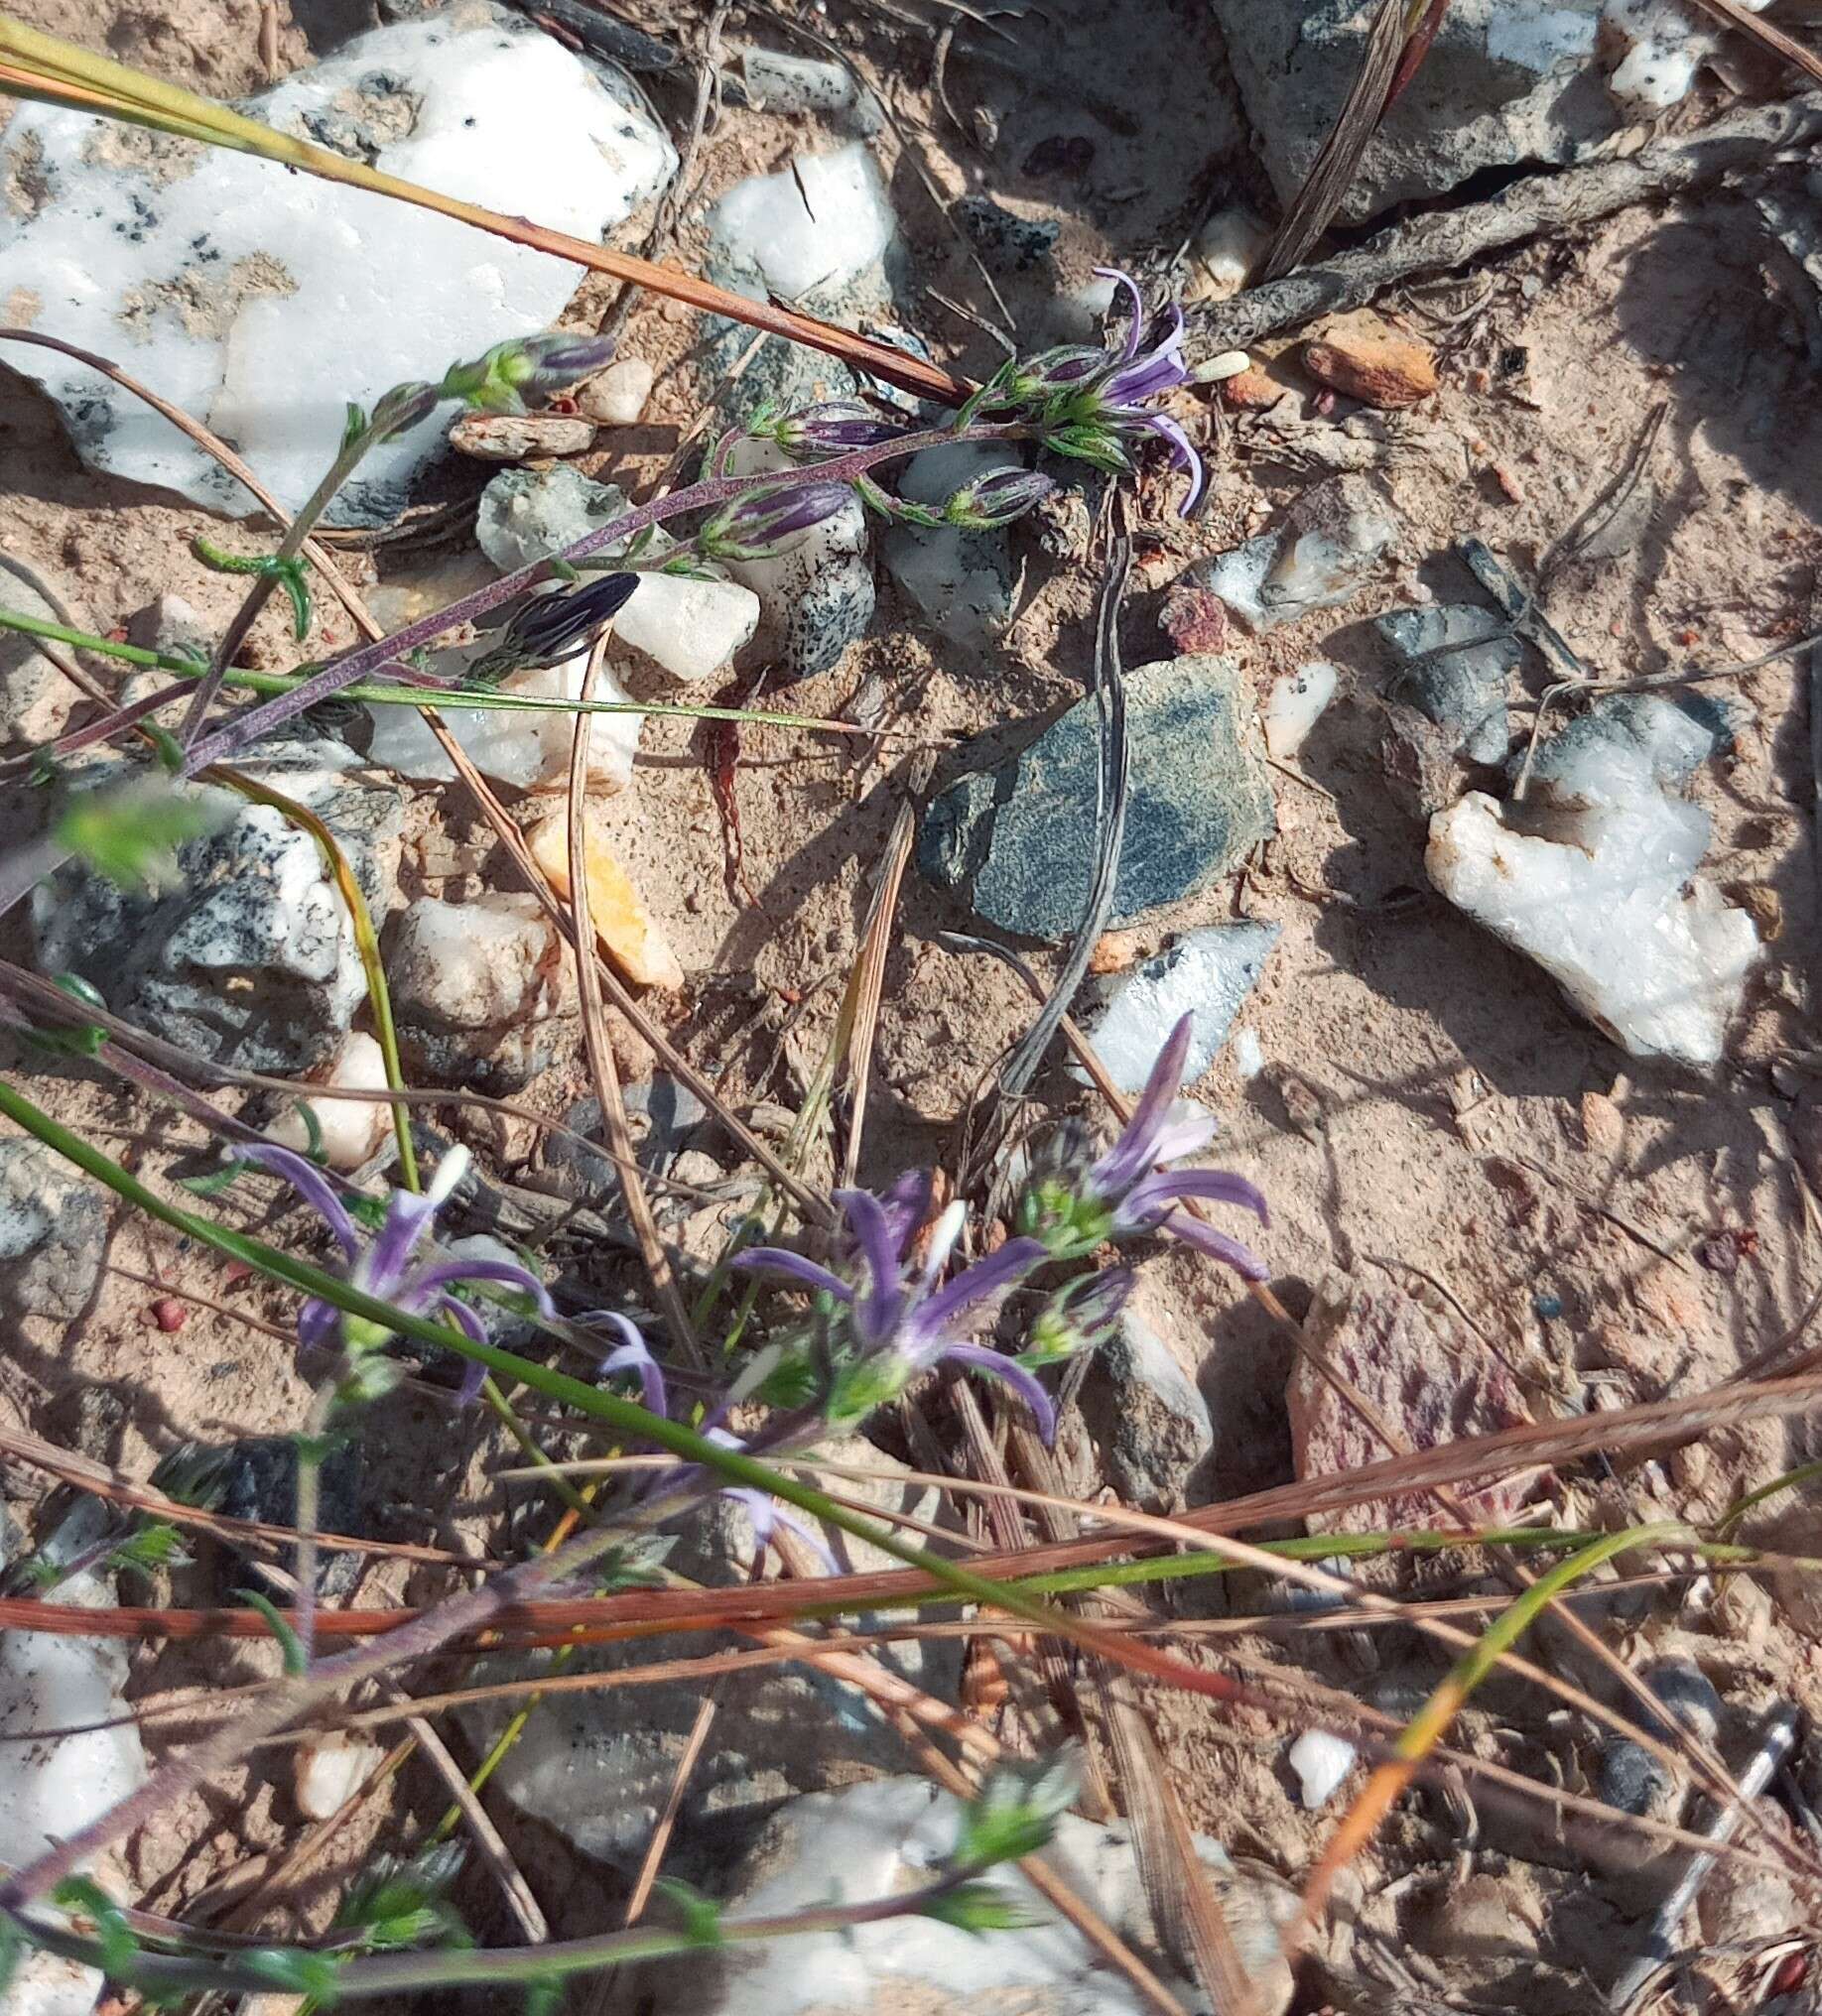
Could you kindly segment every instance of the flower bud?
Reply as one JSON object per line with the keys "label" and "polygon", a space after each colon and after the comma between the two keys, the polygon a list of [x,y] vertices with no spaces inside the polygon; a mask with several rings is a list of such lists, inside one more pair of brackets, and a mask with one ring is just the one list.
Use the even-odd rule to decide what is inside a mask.
{"label": "flower bud", "polygon": [[430,416],[440,402],[441,396],[437,387],[421,382],[411,382],[392,387],[375,403],[368,429],[375,441],[385,441],[407,432]]}
{"label": "flower bud", "polygon": [[614,338],[574,332],[555,332],[496,344],[477,359],[452,366],[439,389],[443,397],[459,399],[473,410],[514,414],[525,412],[525,395],[544,398],[601,368],[613,354]]}
{"label": "flower bud", "polygon": [[531,669],[561,663],[585,649],[629,599],[641,578],[635,572],[607,573],[571,591],[536,597],[515,613],[508,625],[499,655]]}
{"label": "flower bud", "polygon": [[826,402],[783,417],[766,430],[768,436],[794,456],[836,455],[890,442],[907,435],[908,429],[877,417],[870,409],[855,401]]}
{"label": "flower bud", "polygon": [[755,490],[722,507],[700,530],[696,539],[701,552],[712,560],[740,562],[770,558],[785,550],[785,545],[845,509],[854,495],[849,485],[833,482],[808,482]]}
{"label": "flower bud", "polygon": [[1009,524],[1029,511],[1058,486],[1052,478],[1037,471],[1018,467],[992,469],[952,493],[943,507],[943,523],[969,530],[985,530]]}

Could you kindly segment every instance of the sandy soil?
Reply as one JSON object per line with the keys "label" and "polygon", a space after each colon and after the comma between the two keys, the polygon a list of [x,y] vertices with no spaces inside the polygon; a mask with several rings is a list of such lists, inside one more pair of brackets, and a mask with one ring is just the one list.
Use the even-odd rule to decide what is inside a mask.
{"label": "sandy soil", "polygon": [[[1329,1269],[1440,1283],[1522,1379],[1537,1416],[1704,1389],[1786,1335],[1817,1279],[1796,1094],[1806,1083],[1817,907],[1802,661],[1775,663],[1724,687],[1754,709],[1735,754],[1696,785],[1716,823],[1709,869],[1775,921],[1725,1066],[1711,1077],[1627,1058],[1576,1016],[1542,973],[1453,913],[1423,880],[1422,833],[1386,786],[1366,617],[1425,588],[1452,599],[1474,592],[1449,545],[1474,532],[1523,572],[1622,462],[1656,405],[1669,408],[1650,465],[1658,504],[1628,552],[1551,581],[1549,615],[1600,677],[1752,659],[1811,626],[1822,439],[1799,322],[1767,283],[1751,204],[1721,193],[1666,215],[1640,211],[1387,306],[1442,350],[1443,389],[1423,415],[1448,451],[1380,472],[1403,527],[1393,560],[1355,604],[1237,648],[1255,689],[1317,654],[1341,664],[1348,687],[1276,790],[1280,834],[1238,880],[1139,927],[1140,949],[1217,917],[1269,919],[1284,934],[1241,1023],[1257,1033],[1267,1069],[1244,1083],[1225,1057],[1195,1090],[1224,1117],[1227,1159],[1265,1188],[1275,1224],[1260,1242],[1295,1313]],[[660,1004],[670,1035],[735,1098],[795,1104],[828,1040],[871,872],[901,798],[903,746],[862,749],[778,729],[745,730],[735,785],[752,903],[728,885],[723,827],[689,724],[650,723],[634,788],[610,806],[626,861],[692,974],[686,995]],[[964,135],[935,100],[924,43],[851,33],[869,60],[911,64],[893,103],[937,188],[990,190],[1031,214],[1068,218],[1059,274],[1174,251],[1212,201],[1255,187],[1214,36],[1187,0],[1167,10],[1189,53],[1159,66],[1095,59],[1083,0],[1019,27],[1055,96],[958,59],[949,81],[976,129]],[[123,1218],[96,1307],[66,1333],[29,1323],[0,1359],[5,1417],[138,1476],[177,1441],[294,1428],[307,1398],[283,1336],[199,1307],[170,1335],[150,1323],[151,1279],[286,1324],[284,1304]],[[168,588],[224,621],[239,590],[190,557],[203,513],[82,470],[44,400],[0,368],[0,547],[69,582],[103,633]],[[970,1093],[1029,1014],[1023,990],[997,963],[943,951],[931,935],[967,920],[912,875],[888,970],[865,1176],[945,1156]],[[883,575],[876,630],[838,670],[791,690],[790,704],[833,716],[877,677],[902,725],[933,744],[1061,706],[1089,672],[1093,576],[1030,551],[1026,606],[1002,655],[976,663],[919,631]],[[1184,1253],[1151,1260],[1152,1302],[1217,1421],[1216,1497],[1287,1479],[1286,1345],[1257,1311]],[[1294,1806],[1279,1734],[1170,1699],[1155,1703],[1191,1817],[1295,1876],[1329,1826]],[[1165,656],[1160,591],[1187,561],[1259,529],[1313,478],[1274,451],[1273,421],[1311,411],[1301,390],[1275,415],[1224,421],[1212,507],[1192,528],[1176,524],[1160,482],[1122,634],[1129,667]],[[215,0],[155,0],[146,8],[25,0],[23,16],[207,92],[244,93],[262,81],[254,9]],[[221,1782],[135,1850],[154,1909],[256,1878],[300,1831],[282,1764]],[[1537,1818],[1481,1812],[1483,1861],[1538,1900],[1548,1976],[1525,1989],[1532,2012],[1590,2006],[1577,1972],[1635,1936],[1575,1851],[1537,1838]],[[1820,1451],[1797,1423],[1729,1434],[1624,1479],[1539,1487],[1567,1519],[1715,1517],[1736,1494]],[[497,1446],[456,1448],[430,1401],[392,1402],[380,1530],[474,1548]],[[1817,1697],[1816,1646],[1749,1591],[1689,1617],[1731,1702]],[[1362,1868],[1380,1930],[1421,1934],[1457,1863],[1460,1810],[1426,1793],[1387,1829]],[[693,319],[642,302],[624,345],[661,366],[648,420],[587,462],[622,483],[650,480],[701,404]],[[934,296],[994,313],[891,131],[876,143],[932,292],[924,327],[963,369],[990,367],[993,347]],[[1499,1689],[1470,1720],[1462,1745],[1579,1789],[1596,1769],[1588,1734],[1534,1691]],[[705,198],[820,135],[804,123],[730,111],[709,138],[676,257],[694,263]],[[61,1113],[155,1169],[197,1138],[113,1088],[66,1076],[43,1093]],[[1434,1677],[1437,1657],[1400,1633],[1296,1646],[1320,1676],[1353,1690]],[[1132,131],[1094,121],[1101,145],[1087,183],[1062,189],[1018,173],[1036,141],[1082,126],[1064,102],[1087,72]],[[422,794],[413,828],[452,836],[411,888],[468,890],[486,835],[454,792]],[[350,557],[350,573],[405,597],[466,563],[461,538],[435,550]],[[366,22],[354,7],[278,0],[280,63],[289,67]],[[269,1661],[175,1652],[140,1658],[136,1691],[254,1678]],[[334,1839],[302,1893],[316,1910],[391,1817],[381,1808]],[[602,1923],[592,1886],[541,1885],[564,1931]],[[1606,1619],[1608,1640],[1628,1659],[1667,1639],[1658,1613]],[[556,1115],[586,1086],[579,1060],[535,1083],[526,1101]],[[416,1766],[395,1800],[433,1819],[444,1795]],[[1497,2007],[1498,1968],[1437,1953]],[[562,1867],[534,1829],[501,1818],[533,1867]],[[364,1582],[357,1601],[391,1601],[413,1584],[396,1569]],[[255,661],[289,663],[276,612],[257,633]],[[537,1178],[537,1157],[517,1128],[501,1175]],[[637,1290],[622,1259],[599,1257],[601,1285]],[[6,1489],[23,1510],[43,1481],[13,1467]],[[1734,1241],[1737,1267],[1706,1265],[1715,1234]],[[1043,307],[1032,289],[1011,301],[1025,330]],[[1078,1098],[1059,1074],[1040,1084],[1052,1103]]]}

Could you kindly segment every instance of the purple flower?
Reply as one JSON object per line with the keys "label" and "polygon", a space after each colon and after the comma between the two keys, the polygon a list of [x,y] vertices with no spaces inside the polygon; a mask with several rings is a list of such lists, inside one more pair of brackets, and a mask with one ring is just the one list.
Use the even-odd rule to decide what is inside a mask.
{"label": "purple flower", "polygon": [[1243,1245],[1175,1207],[1186,1197],[1208,1198],[1248,1208],[1264,1223],[1270,1222],[1265,1199],[1254,1186],[1233,1173],[1208,1170],[1175,1171],[1158,1167],[1204,1151],[1218,1130],[1214,1118],[1199,1108],[1190,1116],[1173,1114],[1192,1032],[1192,1018],[1186,1014],[1177,1024],[1158,1059],[1128,1123],[1109,1151],[1089,1168],[1081,1195],[1109,1213],[1111,1236],[1146,1233],[1162,1229],[1231,1266],[1248,1280],[1268,1279],[1267,1268]]}
{"label": "purple flower", "polygon": [[922,1265],[911,1265],[908,1253],[922,1217],[903,1183],[883,1199],[858,1189],[836,1193],[846,1219],[850,1249],[841,1272],[780,1248],[753,1248],[735,1257],[734,1266],[782,1279],[832,1298],[839,1326],[839,1355],[824,1398],[831,1421],[852,1422],[904,1390],[913,1378],[943,1362],[964,1365],[1011,1385],[1030,1409],[1047,1441],[1055,1434],[1054,1407],[1029,1370],[999,1352],[963,1340],[984,1305],[1026,1277],[1048,1257],[1043,1242],[1020,1237],[939,1286],[966,1217],[962,1204],[953,1202],[936,1222]]}
{"label": "purple flower", "polygon": [[1186,518],[1201,497],[1206,482],[1202,462],[1180,425],[1165,414],[1145,410],[1144,404],[1188,382],[1189,369],[1183,356],[1184,322],[1180,307],[1171,302],[1162,318],[1164,332],[1160,338],[1154,324],[1151,347],[1140,352],[1145,314],[1139,289],[1131,277],[1117,269],[1096,269],[1098,276],[1113,280],[1130,298],[1130,319],[1124,345],[1113,372],[1096,388],[1103,419],[1122,432],[1147,431],[1165,441],[1174,459],[1189,475],[1191,488],[1179,511]]}
{"label": "purple flower", "polygon": [[[463,1283],[492,1283],[529,1299],[543,1317],[556,1313],[538,1278],[516,1263],[473,1257],[419,1261],[418,1252],[469,1165],[467,1149],[457,1146],[447,1152],[423,1195],[392,1191],[380,1230],[365,1244],[355,1221],[317,1166],[286,1148],[264,1143],[237,1148],[237,1158],[262,1168],[289,1184],[324,1219],[341,1252],[346,1280],[351,1287],[410,1316],[447,1315],[475,1342],[488,1342],[486,1326],[478,1312],[449,1292]],[[393,1333],[381,1324],[313,1297],[303,1306],[297,1329],[304,1349],[339,1348],[351,1360],[376,1351]],[[478,1393],[486,1368],[472,1363],[465,1374],[459,1397],[465,1403]]]}
{"label": "purple flower", "polygon": [[[789,1529],[813,1551],[829,1575],[839,1575],[840,1568],[830,1548],[799,1514],[763,1490],[750,1486],[725,1485],[716,1494],[740,1505],[746,1511],[753,1527],[756,1548],[767,1548],[779,1526]],[[744,1453],[747,1445],[724,1429],[713,1426],[704,1431],[706,1439],[724,1449]]]}

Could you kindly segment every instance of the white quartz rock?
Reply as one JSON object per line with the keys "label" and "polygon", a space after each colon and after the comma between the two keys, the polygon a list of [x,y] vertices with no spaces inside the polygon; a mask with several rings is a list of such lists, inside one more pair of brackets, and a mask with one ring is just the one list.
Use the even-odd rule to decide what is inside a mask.
{"label": "white quartz rock", "polygon": [[324,1737],[306,1742],[295,1755],[295,1788],[299,1810],[308,1820],[319,1821],[329,1819],[355,1794],[385,1758],[385,1750],[377,1744],[363,1743],[333,1732]]}
{"label": "white quartz rock", "polygon": [[[577,716],[558,709],[504,710],[444,704],[437,711],[476,768],[488,777],[523,791],[567,786]],[[368,763],[418,781],[449,782],[456,770],[416,707],[383,703],[369,708],[375,724],[368,752]],[[605,796],[628,787],[645,715],[631,712],[593,714],[588,739],[589,790]],[[581,696],[588,653],[585,651],[553,667],[531,669],[509,675],[499,684],[501,693],[574,701]],[[618,683],[611,666],[604,666],[592,693],[594,702],[627,702],[631,697]]]}
{"label": "white quartz rock", "polygon": [[1578,1009],[1633,1056],[1667,1056],[1697,1065],[1717,1063],[1758,943],[1751,919],[1695,873],[1709,840],[1709,819],[1699,807],[1660,795],[1643,764],[1628,767],[1609,751],[1610,789],[1584,780],[1580,808],[1538,801],[1549,833],[1522,830],[1500,804],[1474,792],[1432,818],[1425,863],[1432,882],[1452,903],[1551,973]]}
{"label": "white quartz rock", "polygon": [[[1015,1865],[999,1865],[983,1881],[1036,1922],[979,1936],[926,1917],[910,1917],[724,1950],[698,1972],[654,1975],[661,2016],[824,2016],[919,2011],[919,2016],[960,2016],[973,2009],[1030,2016],[1133,2016],[1152,2005],[1038,1895]],[[956,1841],[959,1810],[953,1798],[914,1778],[888,1778],[799,1799],[781,1812],[748,1860],[730,1916],[756,1917],[879,1899],[927,1882]],[[1127,1828],[1102,1826],[1065,1814],[1044,1858],[1124,1940],[1136,1944],[1191,2007],[1197,2001],[1156,1954],[1156,1940]],[[1295,1909],[1294,1892],[1236,1870],[1218,1842],[1198,1835],[1194,1846],[1220,1901],[1260,2016],[1282,2016],[1294,1992],[1290,1968],[1277,1950],[1281,1929]]]}
{"label": "white quartz rock", "polygon": [[752,639],[760,621],[761,600],[751,587],[735,581],[647,572],[614,620],[613,653],[655,670],[676,681],[695,685],[723,673],[734,654]]}
{"label": "white quartz rock", "polygon": [[[1005,530],[968,531],[955,527],[923,528],[894,525],[882,540],[881,558],[942,637],[971,649],[984,651],[998,638],[1010,620],[1013,571]],[[1022,458],[1009,447],[989,442],[963,442],[927,449],[909,459],[898,480],[897,493],[912,503],[940,507],[959,487],[995,468],[1021,466]]]}
{"label": "white quartz rock", "polygon": [[1213,211],[1196,238],[1191,254],[1194,265],[1191,283],[1195,298],[1221,300],[1236,294],[1244,286],[1247,274],[1271,234],[1257,216],[1245,207],[1232,206]]}
{"label": "white quartz rock", "polygon": [[[582,278],[582,269],[425,210],[238,154],[38,105],[22,105],[0,139],[0,185],[42,193],[0,208],[0,262],[7,315],[122,361],[136,376],[233,441],[284,505],[301,505],[336,451],[349,400],[366,404],[400,381],[439,379],[451,363],[555,323]],[[247,109],[266,125],[369,158],[378,169],[594,241],[618,226],[675,173],[676,153],[626,85],[621,96],[551,37],[481,0],[461,0],[445,13],[371,32],[253,100]],[[158,415],[68,359],[31,350],[17,360],[64,405],[78,449],[92,464],[241,516],[258,509],[245,491]],[[334,509],[340,521],[378,522],[395,514],[450,426],[449,408],[370,454]]]}
{"label": "white quartz rock", "polygon": [[[145,1782],[147,1765],[138,1729],[129,1722],[44,1742],[0,1741],[0,1860],[20,1866],[94,1820]],[[121,1641],[16,1630],[0,1633],[0,1735],[10,1739],[33,1729],[114,1720],[122,1714],[129,1662]],[[103,1986],[101,1973],[40,1953],[27,1957],[3,1998],[6,2016],[87,2016]],[[112,1598],[99,1576],[83,1573],[57,1586],[55,1600],[95,1608],[109,1606]]]}
{"label": "white quartz rock", "polygon": [[[390,1106],[374,1101],[340,1100],[326,1097],[310,1100],[319,1128],[325,1162],[332,1169],[351,1173],[370,1158],[393,1123]],[[326,1086],[378,1091],[388,1086],[383,1054],[375,1038],[361,1031],[349,1033],[324,1082]],[[311,1135],[301,1112],[291,1103],[265,1131],[271,1140],[300,1154],[309,1152]]]}
{"label": "white quartz rock", "polygon": [[[1687,94],[1702,63],[1723,46],[1724,30],[1677,0],[1607,0],[1602,21],[1627,50],[1608,79],[1610,93],[1644,117],[1667,110]],[[1770,0],[1741,0],[1749,12],[1759,13],[1770,4]]]}
{"label": "white quartz rock", "polygon": [[493,893],[463,904],[421,897],[400,918],[387,958],[387,973],[406,1073],[420,1073],[438,1083],[469,1084],[496,1091],[516,1091],[554,1061],[573,1031],[577,1000],[574,961],[534,896]]}
{"label": "white quartz rock", "polygon": [[1316,659],[1277,679],[1272,686],[1263,712],[1263,732],[1268,754],[1282,762],[1294,756],[1336,693],[1340,675],[1334,664]]}
{"label": "white quartz rock", "polygon": [[882,177],[863,143],[855,142],[827,155],[800,155],[776,175],[749,179],[729,190],[710,211],[711,264],[726,272],[739,292],[763,300],[768,292],[786,301],[843,290],[883,257],[896,235],[896,224]]}
{"label": "white quartz rock", "polygon": [[1282,929],[1273,923],[1242,922],[1213,926],[1186,933],[1162,953],[1142,963],[1116,983],[1106,1009],[1091,1031],[1096,1052],[1117,1087],[1131,1094],[1139,1093],[1177,1022],[1187,1013],[1192,1019],[1192,1033],[1182,1082],[1193,1083],[1214,1061],[1242,1005],[1256,983]]}
{"label": "white quartz rock", "polygon": [[1299,1780],[1301,1801],[1306,1810],[1315,1810],[1327,1803],[1352,1769],[1357,1753],[1355,1746],[1342,1737],[1320,1730],[1306,1730],[1289,1747],[1287,1761]]}
{"label": "white quartz rock", "polygon": [[1191,569],[1187,577],[1213,590],[1245,628],[1260,633],[1348,600],[1363,586],[1398,534],[1398,524],[1381,493],[1364,477],[1350,473],[1327,479],[1300,494],[1281,524]]}

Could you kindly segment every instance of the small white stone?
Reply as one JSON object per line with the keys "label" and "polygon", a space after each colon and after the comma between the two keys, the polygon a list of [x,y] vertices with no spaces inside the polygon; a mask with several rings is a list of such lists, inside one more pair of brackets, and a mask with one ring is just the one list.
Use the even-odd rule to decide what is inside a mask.
{"label": "small white stone", "polygon": [[304,1743],[295,1755],[295,1781],[297,1804],[304,1817],[314,1821],[326,1820],[341,1809],[380,1764],[387,1753],[378,1745],[329,1735]]}
{"label": "small white stone", "polygon": [[1328,1802],[1353,1767],[1357,1753],[1355,1745],[1327,1731],[1311,1730],[1303,1733],[1290,1746],[1287,1761],[1300,1782],[1302,1804],[1306,1810],[1316,1810]]}
{"label": "small white stone", "polygon": [[1661,795],[1642,753],[1629,763],[1609,744],[1552,784],[1550,837],[1507,824],[1504,808],[1482,793],[1471,793],[1432,819],[1425,864],[1433,884],[1456,906],[1551,973],[1575,1005],[1616,1042],[1636,1056],[1665,1056],[1700,1065],[1718,1062],[1759,942],[1751,918],[1694,873],[1709,843],[1709,817],[1694,805]]}
{"label": "small white stone", "polygon": [[[7,1863],[22,1865],[75,1832],[139,1788],[148,1772],[138,1728],[119,1723],[129,1664],[122,1641],[14,1630],[0,1633],[0,1734],[13,1740],[31,1729],[104,1722],[113,1724],[48,1742],[0,1741],[0,1834]],[[100,1972],[43,1953],[29,1954],[4,1997],[5,2016],[88,2016],[103,1983]],[[102,1577],[85,1572],[57,1587],[54,1600],[90,1608],[111,1607],[111,1595]]]}
{"label": "small white stone", "polygon": [[827,155],[799,155],[780,173],[743,182],[727,192],[710,211],[711,261],[731,271],[738,290],[760,300],[767,291],[789,302],[812,292],[839,291],[882,257],[895,234],[896,224],[881,175],[864,145],[856,142]]}
{"label": "small white stone", "polygon": [[[231,440],[282,503],[297,509],[335,454],[349,400],[367,406],[401,380],[439,380],[451,364],[555,324],[582,277],[581,268],[426,210],[277,167],[250,155],[153,135],[70,111],[24,104],[0,137],[0,182],[45,189],[43,203],[0,207],[0,264],[14,298],[36,297],[38,323],[90,350],[130,355],[134,375]],[[671,178],[676,152],[624,82],[617,93],[557,41],[501,9],[470,5],[364,34],[243,107],[265,125],[364,153],[376,169],[598,243]],[[169,485],[207,507],[243,516],[259,508],[244,489],[161,417],[69,359],[35,350],[18,359],[79,422],[78,448],[92,464],[139,481]],[[440,448],[453,415],[450,405],[371,452],[333,507],[340,522],[387,520],[408,500],[416,470]]]}
{"label": "small white stone", "polygon": [[1301,666],[1296,672],[1279,676],[1271,689],[1263,714],[1263,732],[1268,754],[1283,762],[1294,756],[1336,693],[1340,676],[1334,664],[1316,659]]}
{"label": "small white stone", "polygon": [[1262,1072],[1265,1061],[1260,1040],[1256,1032],[1248,1027],[1236,1032],[1232,1040],[1232,1054],[1236,1071],[1242,1081],[1250,1082]]}
{"label": "small white stone", "polygon": [[1192,250],[1199,284],[1192,289],[1195,298],[1221,300],[1239,292],[1251,267],[1270,235],[1258,217],[1244,207],[1230,207],[1214,211],[1198,235]]}
{"label": "small white stone", "polygon": [[615,360],[579,392],[578,405],[587,418],[606,425],[629,426],[640,421],[655,382],[655,368],[644,358],[626,357]]}
{"label": "small white stone", "polygon": [[614,620],[613,649],[616,656],[629,652],[675,681],[694,684],[710,680],[724,672],[733,656],[753,638],[761,616],[760,597],[748,586],[736,581],[647,572]]}
{"label": "small white stone", "polygon": [[1252,368],[1252,361],[1248,352],[1238,349],[1232,349],[1220,353],[1194,368],[1190,374],[1192,382],[1207,384],[1221,383],[1238,376]]}
{"label": "small white stone", "polygon": [[[310,1100],[321,1136],[324,1159],[331,1169],[348,1173],[359,1168],[371,1157],[392,1125],[391,1107],[381,1103],[325,1098]],[[357,1031],[349,1034],[323,1083],[328,1086],[383,1091],[388,1084],[382,1049],[373,1036]],[[310,1135],[302,1113],[291,1103],[265,1131],[269,1139],[299,1154],[309,1153]]]}
{"label": "small white stone", "polygon": [[[1696,17],[1672,0],[1607,0],[1602,23],[1627,52],[1607,79],[1610,94],[1644,117],[1662,113],[1687,95],[1703,63],[1722,47],[1724,37],[1717,25]],[[1771,0],[1742,0],[1749,12],[1761,13]]]}
{"label": "small white stone", "polygon": [[1190,931],[1159,955],[1138,965],[1116,983],[1106,1009],[1091,1030],[1096,1052],[1115,1085],[1131,1095],[1140,1092],[1176,1023],[1188,1013],[1193,1027],[1182,1082],[1192,1084],[1213,1062],[1245,999],[1256,983],[1282,928],[1274,924],[1243,922]]}

